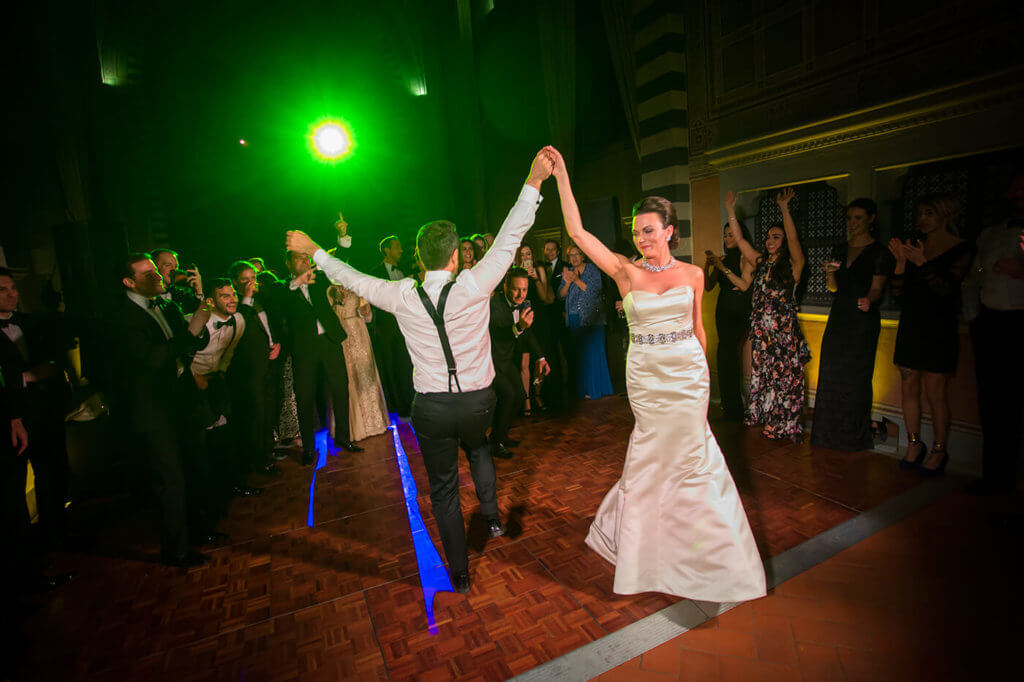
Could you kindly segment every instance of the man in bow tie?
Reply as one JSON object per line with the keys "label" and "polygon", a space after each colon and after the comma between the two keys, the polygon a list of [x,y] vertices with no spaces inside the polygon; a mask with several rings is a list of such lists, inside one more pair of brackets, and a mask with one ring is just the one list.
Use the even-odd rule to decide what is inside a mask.
{"label": "man in bow tie", "polygon": [[229,275],[239,297],[238,311],[245,320],[245,333],[235,348],[226,376],[231,396],[232,412],[245,418],[235,420],[234,428],[238,443],[239,457],[235,470],[237,485],[244,486],[249,473],[254,472],[274,476],[281,476],[282,470],[273,463],[273,429],[279,409],[277,401],[281,378],[282,348],[280,340],[283,335],[273,310],[266,309],[268,302],[260,289],[254,265],[248,261],[237,261],[229,268]]}
{"label": "man in bow tie", "polygon": [[0,267],[0,359],[6,384],[17,394],[24,425],[31,437],[31,445],[23,456],[10,463],[14,468],[15,488],[21,487],[16,499],[25,514],[26,462],[31,462],[33,467],[40,529],[47,543],[60,543],[65,533],[65,506],[69,493],[69,471],[64,418],[69,407],[70,389],[64,372],[66,352],[72,343],[46,320],[39,316],[17,312],[19,296],[11,271]]}
{"label": "man in bow tie", "polygon": [[330,285],[326,277],[318,277],[309,255],[290,251],[286,255],[286,261],[292,280],[279,296],[289,334],[288,345],[291,351],[294,377],[294,389],[303,449],[302,465],[312,465],[316,459],[314,438],[318,420],[316,408],[316,380],[321,371],[330,389],[336,427],[334,442],[337,447],[355,453],[364,450],[350,441],[349,414],[348,377],[342,343],[347,336],[328,300],[327,289]]}
{"label": "man in bow tie", "polygon": [[152,259],[145,253],[132,253],[121,261],[120,280],[125,294],[112,305],[108,322],[110,360],[108,364],[112,371],[111,411],[126,442],[129,457],[146,457],[153,493],[158,497],[161,509],[161,560],[170,565],[185,567],[201,565],[210,558],[189,549],[188,508],[182,458],[186,454],[182,415],[184,378],[190,378],[192,356],[208,342],[206,323],[212,314],[208,306],[201,306],[187,324],[178,306],[159,298],[164,291],[163,281]]}
{"label": "man in bow tie", "polygon": [[244,411],[236,417],[232,412],[226,375],[232,363],[235,350],[247,331],[246,319],[238,312],[238,298],[231,280],[219,276],[207,282],[205,304],[211,311],[206,326],[208,343],[193,356],[191,370],[197,391],[192,399],[194,424],[191,432],[203,436],[195,447],[206,454],[193,462],[189,478],[193,480],[193,507],[204,511],[193,534],[209,535],[220,492],[226,488],[233,496],[248,497],[261,494],[263,489],[247,487],[244,480],[240,483],[236,474],[239,444],[236,438],[236,421],[244,421],[246,417]]}
{"label": "man in bow tie", "polygon": [[526,298],[528,290],[529,278],[527,272],[521,268],[513,267],[506,277],[503,292],[491,297],[489,331],[491,342],[491,353],[495,370],[494,388],[497,395],[497,401],[490,438],[494,457],[509,458],[513,456],[508,446],[516,446],[520,443],[510,439],[509,432],[516,415],[522,409],[526,396],[521,370],[521,357],[527,352],[536,363],[536,375],[545,376],[551,371],[541,346],[531,328],[535,313]]}

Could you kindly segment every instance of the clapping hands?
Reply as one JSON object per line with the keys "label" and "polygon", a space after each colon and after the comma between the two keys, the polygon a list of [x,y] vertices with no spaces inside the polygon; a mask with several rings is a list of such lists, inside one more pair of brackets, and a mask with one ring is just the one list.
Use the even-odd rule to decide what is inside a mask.
{"label": "clapping hands", "polygon": [[920,242],[902,241],[896,238],[892,238],[889,243],[889,249],[896,260],[897,270],[903,272],[907,262],[911,262],[918,266],[922,265],[927,261],[924,251],[924,245]]}
{"label": "clapping hands", "polygon": [[316,278],[316,272],[311,266],[311,268],[296,276],[293,281],[299,286],[306,285],[310,285],[314,283]]}

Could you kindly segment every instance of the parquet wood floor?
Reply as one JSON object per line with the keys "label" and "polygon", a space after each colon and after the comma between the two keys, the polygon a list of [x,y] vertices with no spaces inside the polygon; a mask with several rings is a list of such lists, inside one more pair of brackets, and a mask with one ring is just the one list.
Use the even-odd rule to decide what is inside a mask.
{"label": "parquet wood floor", "polygon": [[[512,436],[523,441],[512,460],[497,460],[500,509],[509,529],[508,537],[488,540],[465,460],[461,464],[463,512],[468,526],[473,591],[467,596],[440,592],[434,603],[439,634],[430,636],[391,434],[365,440],[365,453],[332,455],[316,475],[312,527],[307,527],[311,470],[286,460],[281,479],[252,481],[267,488],[263,497],[235,500],[220,526],[233,544],[211,551],[212,563],[187,572],[156,565],[156,525],[139,516],[91,508],[87,514],[103,527],[94,555],[57,554],[55,567],[77,570],[78,580],[51,595],[44,608],[26,624],[31,644],[22,679],[167,680],[506,679],[619,629],[676,601],[659,593],[622,597],[611,592],[613,569],[583,544],[592,515],[620,474],[633,420],[624,396],[583,403],[573,416],[544,416],[520,421]],[[841,453],[763,440],[756,429],[715,420],[713,427],[730,464],[763,557],[774,556],[917,484],[917,475],[899,471],[894,460],[870,453]],[[436,546],[441,548],[429,501],[429,486],[412,429],[402,424],[398,431],[416,482],[421,515]]]}
{"label": "parquet wood floor", "polygon": [[[1019,627],[1013,626],[1024,600],[1016,580],[1024,566],[1024,554],[1020,542],[1020,495],[1012,501],[968,497],[955,492],[779,585],[766,598],[740,605],[599,676],[601,682],[635,682],[639,680],[721,682],[736,680],[905,682],[911,680],[1009,680],[1019,675]],[[1006,517],[1008,509],[1016,509],[1017,521],[1014,525],[991,524],[993,515]]]}

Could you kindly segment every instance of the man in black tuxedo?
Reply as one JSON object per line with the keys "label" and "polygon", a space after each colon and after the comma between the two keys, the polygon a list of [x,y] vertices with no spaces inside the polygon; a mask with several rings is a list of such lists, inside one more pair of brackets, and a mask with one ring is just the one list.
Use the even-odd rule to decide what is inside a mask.
{"label": "man in black tuxedo", "polygon": [[521,370],[521,356],[528,352],[537,363],[536,372],[537,376],[545,376],[551,371],[541,346],[531,328],[535,313],[526,300],[530,278],[523,268],[513,267],[506,276],[503,291],[491,297],[489,332],[491,343],[491,353],[495,371],[494,387],[497,397],[493,425],[490,438],[494,456],[509,458],[513,455],[507,447],[518,445],[518,441],[510,441],[509,431],[517,413],[522,409],[526,396]]}
{"label": "man in black tuxedo", "polygon": [[69,408],[70,388],[64,372],[66,352],[74,343],[43,317],[17,312],[19,296],[11,271],[0,267],[0,359],[5,369],[7,384],[18,389],[20,408],[26,430],[31,434],[32,445],[18,461],[24,503],[24,485],[27,472],[26,462],[30,461],[33,467],[40,529],[46,544],[59,544],[65,536],[65,505],[69,492],[69,471],[66,439],[65,416]]}
{"label": "man in black tuxedo", "polygon": [[280,476],[281,471],[271,460],[273,449],[273,428],[278,413],[273,411],[276,373],[271,371],[271,364],[280,357],[282,332],[273,325],[270,313],[265,309],[254,266],[247,261],[238,261],[229,268],[229,276],[239,297],[238,311],[245,320],[245,331],[235,348],[227,373],[227,381],[231,397],[234,424],[242,457],[238,465],[236,486],[245,486],[245,478],[251,471]]}
{"label": "man in black tuxedo", "polygon": [[336,427],[334,444],[349,452],[361,452],[362,448],[350,442],[348,404],[348,378],[342,344],[347,336],[328,300],[327,293],[330,282],[324,277],[318,277],[309,255],[287,252],[286,262],[292,278],[286,289],[280,293],[289,336],[289,346],[293,362],[294,386],[301,438],[303,443],[302,465],[309,465],[315,462],[315,447],[314,438],[317,424],[316,403],[316,384],[318,371],[322,369],[330,388]]}
{"label": "man in black tuxedo", "polygon": [[[164,290],[159,296],[165,300],[175,303],[181,310],[183,314],[190,314],[196,311],[203,299],[203,289],[201,275],[195,266],[185,271],[179,270],[179,258],[177,252],[170,249],[160,248],[152,251],[150,255],[155,264],[164,284]],[[185,272],[184,283],[176,275]]]}
{"label": "man in black tuxedo", "polygon": [[[373,312],[373,346],[387,406],[389,410],[403,417],[410,416],[413,393],[412,376],[412,364],[405,341],[394,315],[374,307]],[[368,274],[387,281],[400,281],[408,276],[398,267],[403,253],[401,242],[396,235],[385,237],[378,246],[383,259],[379,265],[371,269]]]}
{"label": "man in black tuxedo", "polygon": [[112,413],[118,421],[119,430],[127,439],[129,454],[148,458],[153,491],[159,499],[161,510],[161,558],[164,563],[184,567],[202,565],[210,557],[189,550],[185,486],[180,445],[183,441],[179,430],[182,422],[180,411],[183,380],[191,380],[191,356],[207,343],[206,325],[211,311],[202,305],[187,324],[178,306],[161,299],[164,288],[162,279],[148,253],[133,253],[123,259],[120,272],[124,293],[113,304],[108,322],[110,361],[112,372]]}
{"label": "man in black tuxedo", "polygon": [[[0,525],[4,530],[4,550],[0,554],[0,679],[7,679],[18,668],[26,643],[20,626],[23,577],[26,567],[26,538],[30,526],[25,499],[25,477],[24,454],[30,442],[22,417],[23,401],[20,371],[0,356]],[[0,300],[14,287],[12,278],[0,274]]]}

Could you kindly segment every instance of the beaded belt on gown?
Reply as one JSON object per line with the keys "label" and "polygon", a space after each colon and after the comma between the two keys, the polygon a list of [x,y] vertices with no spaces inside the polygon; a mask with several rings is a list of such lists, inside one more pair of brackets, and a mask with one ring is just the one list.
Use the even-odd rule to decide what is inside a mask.
{"label": "beaded belt on gown", "polygon": [[636,333],[630,333],[629,337],[632,342],[640,345],[659,344],[674,343],[694,337],[693,327],[667,333],[650,334]]}

